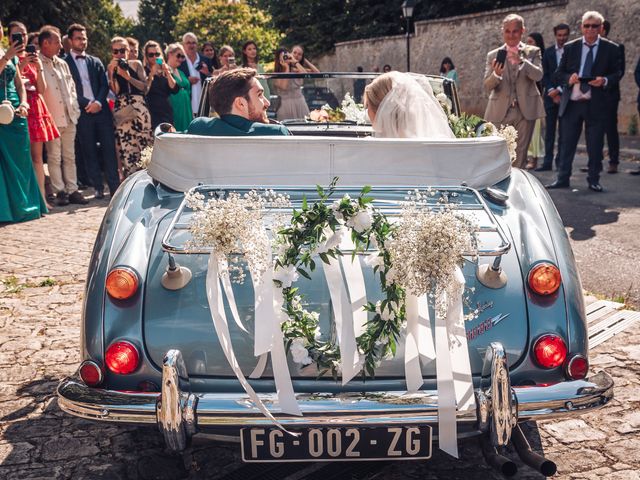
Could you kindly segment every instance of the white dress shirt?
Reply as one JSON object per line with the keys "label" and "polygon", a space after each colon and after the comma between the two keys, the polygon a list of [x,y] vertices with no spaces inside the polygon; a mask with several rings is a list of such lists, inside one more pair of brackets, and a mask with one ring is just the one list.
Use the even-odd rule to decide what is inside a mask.
{"label": "white dress shirt", "polygon": [[[580,90],[580,83],[576,83],[578,84],[574,84],[571,93],[571,100],[591,100],[591,88],[585,93]],[[590,49],[584,37],[582,37],[582,44],[581,59],[580,68],[578,76],[583,78],[583,72],[585,65],[586,59]],[[593,45],[592,50],[593,60],[592,69],[595,62],[596,58],[600,40],[599,34],[597,39]],[[607,81],[605,77],[605,81],[604,85],[606,85]]]}
{"label": "white dress shirt", "polygon": [[79,53],[71,50],[71,55],[78,69],[80,75],[83,92],[84,97],[90,100],[90,103],[94,101],[101,105],[101,103],[95,100],[95,96],[91,86],[87,63],[86,62],[86,58],[77,58],[79,55],[86,56],[86,53],[84,52]]}
{"label": "white dress shirt", "polygon": [[188,56],[186,56],[185,61],[188,67],[190,77],[197,77],[199,81],[191,85],[191,95],[192,111],[195,115],[198,111],[199,105],[202,92],[202,84],[200,80],[200,72],[194,66],[201,62],[201,58],[199,54],[196,54],[196,58],[195,62],[191,62]]}

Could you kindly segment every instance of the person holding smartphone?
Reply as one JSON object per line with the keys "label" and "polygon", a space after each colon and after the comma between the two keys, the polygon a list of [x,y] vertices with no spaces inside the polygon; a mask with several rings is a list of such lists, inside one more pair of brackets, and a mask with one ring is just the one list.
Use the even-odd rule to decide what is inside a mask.
{"label": "person holding smartphone", "polygon": [[114,108],[114,118],[116,138],[116,145],[119,155],[119,170],[123,179],[138,170],[142,150],[153,143],[151,128],[151,117],[144,98],[147,79],[143,64],[138,60],[127,60],[129,53],[129,43],[125,38],[116,36],[111,41],[112,59],[107,67],[110,86],[116,97]]}
{"label": "person holding smartphone", "polygon": [[484,115],[484,119],[496,125],[512,125],[517,131],[516,157],[512,161],[513,167],[524,168],[527,161],[527,152],[534,129],[536,119],[545,117],[545,113],[542,98],[536,82],[542,81],[543,74],[540,49],[533,45],[527,45],[521,41],[525,32],[524,18],[515,14],[509,14],[503,20],[502,25],[503,45],[489,52],[486,58],[486,66],[483,84],[485,92],[490,96]]}
{"label": "person holding smartphone", "polygon": [[[29,111],[27,119],[29,132],[31,157],[38,184],[42,197],[46,199],[45,186],[45,177],[43,157],[44,143],[59,138],[60,134],[52,119],[44,100],[43,95],[47,88],[46,81],[43,72],[43,66],[34,45],[26,45],[24,52],[19,57],[19,69],[23,78],[27,95],[27,101],[29,105]],[[21,35],[25,44],[27,36],[26,28],[21,22],[12,22],[9,26],[9,35]],[[47,208],[51,209],[52,205],[47,204]]]}
{"label": "person holding smartphone", "polygon": [[[29,108],[26,91],[19,71],[17,56],[24,52],[24,43],[20,34],[15,37],[10,37],[10,46],[6,51],[0,46],[0,101],[5,114],[10,114],[2,119],[10,123],[0,123],[0,192],[0,222],[18,222],[36,219],[48,211],[39,189],[29,152],[30,147],[27,118]],[[3,29],[0,22],[0,43],[3,39]]]}
{"label": "person holding smartphone", "polygon": [[145,71],[147,75],[147,82],[146,101],[151,117],[152,133],[160,123],[174,123],[172,104],[169,99],[170,95],[178,92],[179,88],[173,76],[169,67],[166,63],[160,45],[154,41],[148,41],[144,46],[143,51],[145,66]]}

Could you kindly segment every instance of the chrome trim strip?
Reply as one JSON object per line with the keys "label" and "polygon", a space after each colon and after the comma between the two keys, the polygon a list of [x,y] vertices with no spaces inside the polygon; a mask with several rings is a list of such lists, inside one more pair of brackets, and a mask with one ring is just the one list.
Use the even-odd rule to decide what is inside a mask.
{"label": "chrome trim strip", "polygon": [[[437,391],[424,391],[418,394],[407,395],[403,392],[361,393],[334,395],[296,395],[304,417],[280,415],[275,394],[261,395],[266,404],[282,424],[303,426],[318,424],[380,425],[411,422],[432,424],[437,427]],[[65,379],[58,385],[58,403],[64,412],[87,419],[139,424],[156,424],[156,402],[161,394],[155,393],[137,392],[133,393],[89,388],[75,375]],[[519,421],[537,420],[565,416],[603,406],[613,398],[613,380],[607,373],[602,372],[585,380],[568,381],[549,386],[515,387]],[[194,393],[196,399],[195,414],[198,430],[208,427],[235,427],[271,424],[250,402],[244,393]],[[470,427],[477,425],[478,417],[476,411],[457,412],[458,421]]]}
{"label": "chrome trim strip", "polygon": [[[480,193],[475,189],[464,186],[430,186],[431,189],[445,191],[450,194],[458,194],[463,193],[472,194],[477,202],[472,204],[451,204],[451,207],[457,210],[476,210],[485,212],[491,224],[477,227],[477,232],[488,233],[497,233],[501,244],[495,248],[481,249],[474,253],[480,256],[499,257],[508,253],[511,248],[511,243],[493,213]],[[188,209],[185,197],[176,211],[161,242],[162,249],[169,254],[209,254],[212,249],[205,247],[198,247],[172,244],[172,238],[176,230],[188,230],[189,226],[187,222],[181,221],[183,213]],[[247,186],[237,187],[225,186],[201,185],[191,189],[188,193],[202,193],[205,197],[212,198],[230,191],[242,191],[252,189]],[[416,188],[416,186],[376,186],[375,191],[384,193],[395,192],[402,196],[409,190]],[[288,186],[284,187],[270,187],[270,189],[278,192],[303,191],[313,195],[316,189],[308,186]],[[377,203],[386,203],[399,211],[400,202],[383,199],[379,199]],[[335,188],[337,193],[349,191],[350,187],[344,186]],[[285,211],[275,208],[271,211]],[[263,187],[255,186],[254,188],[259,190]],[[344,253],[349,253],[349,250],[343,250]]]}

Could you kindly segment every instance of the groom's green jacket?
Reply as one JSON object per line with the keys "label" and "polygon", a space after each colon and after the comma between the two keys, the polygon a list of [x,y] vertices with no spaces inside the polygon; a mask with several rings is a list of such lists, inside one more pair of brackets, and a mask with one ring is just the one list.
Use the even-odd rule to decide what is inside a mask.
{"label": "groom's green jacket", "polygon": [[292,135],[284,125],[269,124],[265,124],[258,122],[253,122],[243,117],[231,114],[223,115],[219,118],[213,118],[199,117],[194,119],[190,124],[185,133],[190,134],[208,136],[261,136]]}

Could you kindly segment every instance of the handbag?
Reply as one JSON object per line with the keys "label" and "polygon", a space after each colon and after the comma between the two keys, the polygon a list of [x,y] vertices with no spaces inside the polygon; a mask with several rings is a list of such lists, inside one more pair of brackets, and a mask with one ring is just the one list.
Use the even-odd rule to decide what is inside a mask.
{"label": "handbag", "polygon": [[118,110],[114,110],[114,120],[116,127],[118,127],[125,123],[134,119],[137,117],[137,112],[133,104],[128,104]]}
{"label": "handbag", "polygon": [[7,98],[7,83],[6,66],[3,72],[4,78],[4,86],[5,100],[0,103],[0,125],[6,125],[12,123],[15,115],[15,110],[11,102]]}

